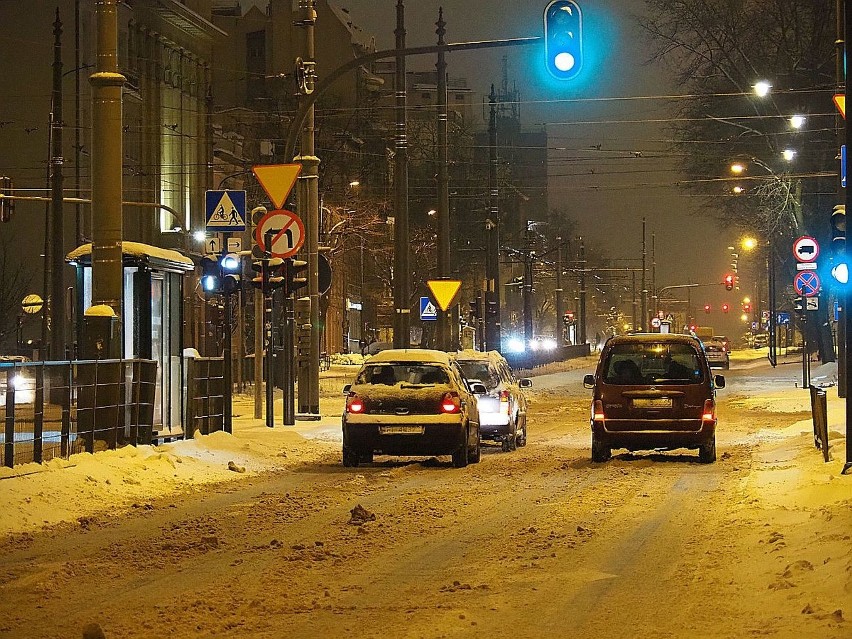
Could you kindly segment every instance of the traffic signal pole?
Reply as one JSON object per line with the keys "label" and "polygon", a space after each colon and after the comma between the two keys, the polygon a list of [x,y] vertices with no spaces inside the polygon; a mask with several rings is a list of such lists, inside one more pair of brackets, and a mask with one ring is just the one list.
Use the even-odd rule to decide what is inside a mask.
{"label": "traffic signal pole", "polygon": [[[852,402],[847,391],[845,402],[846,436],[846,460],[842,471],[845,475],[852,467]],[[852,298],[846,285],[842,294],[842,305],[845,311],[845,347],[847,355],[852,351],[852,315],[847,307]],[[846,6],[844,21],[845,26],[844,33],[844,42],[849,42],[852,35],[852,11]],[[847,150],[852,149],[852,132],[847,119],[845,134]],[[847,187],[845,197],[846,211],[852,211],[852,187]],[[852,53],[848,46],[844,46],[845,54],[845,68],[848,69],[852,63]],[[845,370],[847,382],[850,374],[849,365],[850,357],[845,357]],[[846,255],[850,255],[850,242],[848,231],[846,237]],[[848,104],[849,90],[848,78],[845,82],[844,92]]]}

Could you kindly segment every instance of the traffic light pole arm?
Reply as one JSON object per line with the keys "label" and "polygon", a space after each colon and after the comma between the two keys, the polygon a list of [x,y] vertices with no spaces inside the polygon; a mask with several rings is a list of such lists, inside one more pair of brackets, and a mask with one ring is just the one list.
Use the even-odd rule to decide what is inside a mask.
{"label": "traffic light pole arm", "polygon": [[285,153],[287,158],[295,158],[295,151],[296,141],[309,111],[321,95],[339,78],[347,72],[369,62],[402,56],[419,55],[434,53],[516,46],[525,46],[539,43],[543,38],[536,36],[532,37],[467,42],[383,50],[357,57],[332,71],[316,85],[315,89],[309,94],[303,96],[300,106],[291,122],[285,146]]}

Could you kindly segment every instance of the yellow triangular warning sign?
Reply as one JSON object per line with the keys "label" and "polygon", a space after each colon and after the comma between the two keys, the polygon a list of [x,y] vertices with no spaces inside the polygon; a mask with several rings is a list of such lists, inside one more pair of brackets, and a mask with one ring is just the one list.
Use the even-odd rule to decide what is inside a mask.
{"label": "yellow triangular warning sign", "polygon": [[457,280],[428,280],[427,284],[436,302],[441,310],[445,311],[449,308],[460,289],[461,285],[461,281]]}
{"label": "yellow triangular warning sign", "polygon": [[834,94],[833,100],[838,110],[845,120],[845,94]]}
{"label": "yellow triangular warning sign", "polygon": [[281,209],[295,183],[301,168],[300,164],[283,164],[279,165],[258,165],[251,168],[261,186],[269,197],[275,209]]}

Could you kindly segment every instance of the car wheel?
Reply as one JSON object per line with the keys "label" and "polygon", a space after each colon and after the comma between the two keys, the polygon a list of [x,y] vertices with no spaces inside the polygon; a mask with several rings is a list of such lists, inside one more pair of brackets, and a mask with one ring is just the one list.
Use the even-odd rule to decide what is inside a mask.
{"label": "car wheel", "polygon": [[342,453],[343,463],[344,467],[357,467],[359,463],[359,456],[357,452],[353,450],[344,443]]}
{"label": "car wheel", "polygon": [[723,365],[723,368],[727,370],[728,369],[730,368],[730,364],[729,362],[725,362]]}
{"label": "car wheel", "polygon": [[469,453],[469,463],[479,463],[481,458],[481,443],[479,434],[477,431],[476,443],[473,451]]}
{"label": "car wheel", "polygon": [[521,434],[517,439],[517,446],[522,447],[526,446],[527,442],[527,435],[526,420],[526,416],[523,419],[523,425],[522,429]]}
{"label": "car wheel", "polygon": [[716,461],[716,451],[715,436],[699,447],[699,461],[702,463],[712,463]]}
{"label": "car wheel", "polygon": [[604,444],[599,438],[592,434],[591,451],[591,458],[593,462],[599,463],[607,461],[611,458],[611,451],[610,447]]}
{"label": "car wheel", "polygon": [[452,453],[452,463],[455,468],[463,468],[467,466],[469,461],[469,448],[468,433],[466,432],[462,442],[458,449]]}
{"label": "car wheel", "polygon": [[362,453],[358,456],[359,460],[359,463],[373,463],[373,454],[371,450],[370,452]]}

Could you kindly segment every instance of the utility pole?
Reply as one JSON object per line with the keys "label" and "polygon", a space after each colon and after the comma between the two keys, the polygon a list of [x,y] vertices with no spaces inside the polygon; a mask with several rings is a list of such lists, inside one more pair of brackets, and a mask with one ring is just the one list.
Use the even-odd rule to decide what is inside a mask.
{"label": "utility pole", "polygon": [[[838,292],[839,317],[837,324],[837,337],[838,397],[847,398],[847,371],[846,362],[847,358],[846,343],[846,315],[847,311],[843,293]],[[836,20],[835,65],[836,93],[842,92],[845,80],[844,55],[845,46],[844,27],[844,10],[845,0],[836,0]],[[835,119],[836,134],[839,139],[843,130],[845,119],[837,113]],[[838,173],[836,188],[839,203],[844,200],[844,188],[842,184],[842,176]],[[847,145],[847,153],[850,146]]]}
{"label": "utility pole", "polygon": [[641,286],[641,316],[640,320],[641,324],[640,330],[643,332],[647,331],[648,316],[647,296],[646,267],[647,254],[646,245],[646,221],[643,216],[642,223],[642,263]]}
{"label": "utility pole", "polygon": [[563,263],[562,246],[562,238],[557,236],[556,241],[557,245],[556,272],[555,302],[556,308],[555,330],[554,334],[557,338],[557,344],[561,347],[565,343],[564,334],[565,330],[564,321],[564,312],[565,312],[563,299],[562,276]]}
{"label": "utility pole", "polygon": [[489,129],[489,207],[486,222],[487,244],[485,308],[487,349],[492,350],[499,350],[501,346],[501,297],[499,264],[500,242],[500,223],[498,178],[496,96],[494,85],[492,84],[489,99],[490,106]]}
{"label": "utility pole", "polygon": [[584,241],[581,236],[579,239],[579,261],[580,267],[579,306],[578,313],[579,319],[577,344],[586,344],[587,338],[586,295],[587,294],[586,285],[586,265]]}
{"label": "utility pole", "polygon": [[[448,159],[447,143],[448,139],[447,70],[445,52],[442,48],[438,53],[437,64],[437,119],[438,165],[437,169],[438,181],[438,198],[437,209],[438,225],[437,250],[438,254],[437,265],[437,277],[441,279],[450,277],[450,243]],[[437,345],[439,350],[451,351],[451,326],[452,308],[445,311],[439,309],[437,327]],[[446,24],[443,19],[443,9],[439,7],[439,14],[436,32],[439,46],[445,44],[444,36]]]}
{"label": "utility pole", "polygon": [[[299,387],[299,400],[300,412],[312,415],[319,415],[320,307],[320,299],[318,279],[319,212],[318,179],[319,158],[315,154],[315,108],[311,101],[302,131],[300,155],[294,160],[302,165],[299,180],[299,206],[306,223],[307,280],[310,303],[310,353],[308,361],[307,388]],[[300,18],[295,25],[304,29],[305,40],[303,49],[304,57],[297,65],[297,73],[305,78],[300,90],[299,97],[300,102],[314,91],[316,79],[315,58],[315,26],[317,15],[315,8],[315,0],[299,0]]]}
{"label": "utility pole", "polygon": [[118,58],[117,51],[118,35],[117,0],[100,0],[96,4],[97,42],[96,69],[90,77],[92,88],[92,150],[91,173],[92,195],[92,305],[109,305],[118,317],[114,338],[120,341],[123,290],[122,239],[123,235],[122,214],[122,174],[123,158],[122,135],[122,88],[126,80],[118,71]]}
{"label": "utility pole", "polygon": [[[53,33],[55,37],[54,46],[53,80],[51,120],[51,216],[49,228],[50,238],[46,263],[50,285],[46,295],[46,312],[48,316],[49,338],[49,348],[46,359],[59,360],[65,358],[65,310],[63,269],[64,265],[63,169],[63,132],[62,67],[62,24],[57,7]],[[48,344],[42,344],[42,349],[48,349]]]}
{"label": "utility pole", "polygon": [[[393,340],[395,348],[408,348],[410,344],[410,276],[408,185],[408,161],[407,122],[407,93],[406,60],[405,55],[397,55],[395,74],[395,107],[396,129],[394,165],[395,204],[394,221],[394,281],[393,285],[394,299],[394,333]],[[403,0],[397,0],[396,50],[400,51],[405,48],[406,36]]]}

